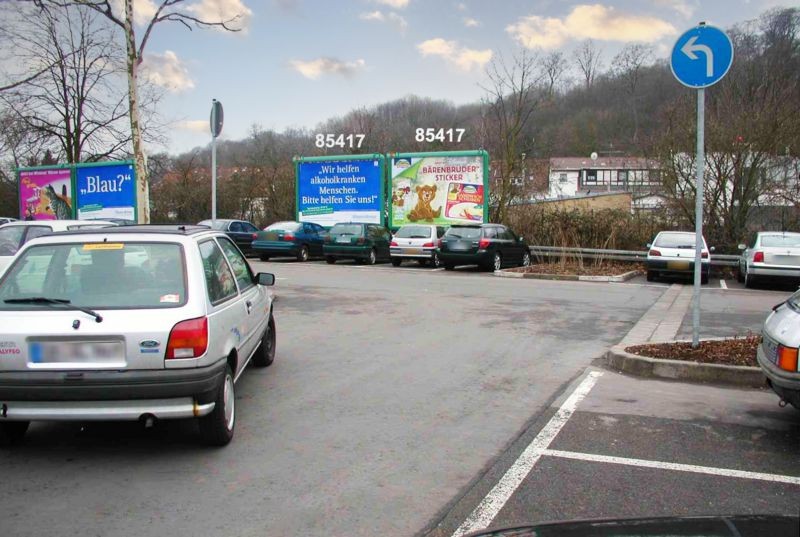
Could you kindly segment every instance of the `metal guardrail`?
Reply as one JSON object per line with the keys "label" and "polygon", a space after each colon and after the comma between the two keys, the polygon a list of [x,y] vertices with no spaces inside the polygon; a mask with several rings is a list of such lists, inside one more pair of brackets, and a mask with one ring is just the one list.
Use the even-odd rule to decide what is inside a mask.
{"label": "metal guardrail", "polygon": [[[605,259],[618,261],[637,262],[642,262],[646,260],[648,250],[636,251],[617,250],[605,249],[577,248],[549,247],[550,246],[530,246],[530,250],[533,255],[541,258],[568,257],[580,257],[586,259]],[[711,254],[711,266],[738,266],[739,256],[733,255]]]}

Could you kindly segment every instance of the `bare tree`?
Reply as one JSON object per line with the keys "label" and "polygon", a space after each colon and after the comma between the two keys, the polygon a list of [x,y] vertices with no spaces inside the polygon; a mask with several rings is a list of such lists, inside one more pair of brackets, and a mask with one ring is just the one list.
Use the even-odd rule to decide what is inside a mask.
{"label": "bare tree", "polygon": [[128,107],[133,153],[137,178],[137,189],[138,219],[140,223],[149,223],[149,188],[143,143],[142,126],[140,119],[140,110],[138,76],[143,59],[146,46],[156,25],[163,22],[176,22],[191,30],[195,28],[218,28],[228,31],[235,32],[241,30],[236,25],[241,21],[243,14],[239,13],[230,17],[211,20],[193,14],[192,5],[187,5],[186,0],[162,0],[154,3],[155,11],[144,26],[144,31],[141,38],[137,38],[134,17],[134,0],[122,0],[123,5],[122,14],[115,9],[116,2],[112,0],[31,0],[41,6],[54,6],[69,9],[79,6],[85,6],[99,13],[121,30],[124,37],[128,93]]}
{"label": "bare tree", "polygon": [[587,39],[581,43],[579,47],[574,53],[574,57],[576,62],[585,82],[585,87],[590,89],[601,67],[602,56],[602,52],[595,44],[593,40]]}
{"label": "bare tree", "polygon": [[629,44],[622,49],[615,57],[612,63],[612,70],[615,76],[624,82],[624,85],[628,99],[628,105],[632,112],[634,120],[634,128],[632,136],[632,141],[634,145],[638,143],[639,131],[639,124],[637,94],[641,77],[642,69],[652,61],[653,55],[653,50],[651,46],[640,44]]}
{"label": "bare tree", "polygon": [[547,93],[549,97],[553,96],[563,81],[563,77],[568,68],[568,62],[563,52],[558,51],[554,51],[543,58],[541,64],[544,77],[547,89]]}

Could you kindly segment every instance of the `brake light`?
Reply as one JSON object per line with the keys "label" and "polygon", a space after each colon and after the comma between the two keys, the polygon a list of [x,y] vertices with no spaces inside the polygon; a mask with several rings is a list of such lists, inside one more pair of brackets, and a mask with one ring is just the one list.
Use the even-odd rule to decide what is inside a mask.
{"label": "brake light", "polygon": [[257,233],[252,233],[252,239],[255,240],[257,239]]}
{"label": "brake light", "polygon": [[358,244],[362,245],[366,243],[366,239],[363,237],[359,237],[357,240],[357,244]]}
{"label": "brake light", "polygon": [[703,259],[707,259],[709,256],[708,252],[701,252],[701,258]]}
{"label": "brake light", "polygon": [[437,247],[440,248],[443,246],[444,242],[444,240],[442,239],[438,239],[437,243]]}
{"label": "brake light", "polygon": [[291,234],[286,234],[283,236],[283,240],[286,241],[293,241],[295,240],[295,236]]}
{"label": "brake light", "polygon": [[435,242],[427,242],[422,245],[423,248],[432,248],[435,246],[434,243]]}
{"label": "brake light", "polygon": [[764,261],[764,254],[762,251],[758,251],[754,253],[753,262],[759,262],[763,263]]}
{"label": "brake light", "polygon": [[649,251],[649,255],[652,256],[661,256],[661,255],[660,251],[652,249]]}
{"label": "brake light", "polygon": [[795,372],[798,370],[798,349],[796,348],[786,347],[782,345],[778,345],[778,355],[777,366],[784,370]]}
{"label": "brake light", "polygon": [[399,246],[397,242],[393,240],[390,242],[390,246],[395,247]]}
{"label": "brake light", "polygon": [[166,351],[166,359],[175,359],[196,358],[201,356],[206,353],[208,342],[208,321],[206,317],[187,320],[178,323],[171,329]]}
{"label": "brake light", "polygon": [[490,244],[490,240],[486,238],[481,238],[478,244],[479,249],[483,249],[488,248]]}

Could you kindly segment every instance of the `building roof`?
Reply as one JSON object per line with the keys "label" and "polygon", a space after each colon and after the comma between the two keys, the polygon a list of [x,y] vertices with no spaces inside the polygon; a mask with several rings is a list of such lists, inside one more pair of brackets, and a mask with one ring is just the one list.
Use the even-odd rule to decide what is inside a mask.
{"label": "building roof", "polygon": [[658,162],[654,160],[641,157],[599,157],[594,161],[588,157],[556,157],[550,159],[550,166],[551,170],[566,170],[595,169],[653,169],[658,168]]}

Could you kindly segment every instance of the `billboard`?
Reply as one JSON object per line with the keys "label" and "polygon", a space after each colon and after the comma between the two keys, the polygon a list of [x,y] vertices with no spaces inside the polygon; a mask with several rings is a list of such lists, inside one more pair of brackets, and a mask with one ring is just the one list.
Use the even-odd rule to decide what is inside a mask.
{"label": "billboard", "polygon": [[390,181],[391,201],[389,213],[390,227],[396,228],[409,223],[431,223],[439,225],[449,225],[461,223],[485,223],[488,216],[488,187],[489,159],[486,151],[460,151],[452,152],[393,154],[390,159]]}
{"label": "billboard", "polygon": [[54,168],[22,169],[18,170],[19,190],[19,200],[20,218],[24,220],[41,220],[72,219],[74,215],[72,195],[72,176],[70,167],[52,167]]}
{"label": "billboard", "polygon": [[132,162],[106,162],[81,165],[76,166],[76,206],[78,219],[105,219],[112,218],[136,221],[136,209],[135,170]]}
{"label": "billboard", "polygon": [[383,196],[384,156],[377,154],[371,155],[352,155],[328,157],[310,157],[297,159],[296,168],[296,190],[297,194],[296,219],[302,222],[311,222],[328,227],[340,222],[383,223]]}

